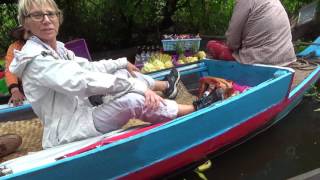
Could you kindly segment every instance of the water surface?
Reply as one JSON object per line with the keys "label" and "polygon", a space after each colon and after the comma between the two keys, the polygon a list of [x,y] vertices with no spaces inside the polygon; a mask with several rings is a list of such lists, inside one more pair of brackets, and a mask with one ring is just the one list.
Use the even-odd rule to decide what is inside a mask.
{"label": "water surface", "polygon": [[[204,173],[209,180],[269,180],[286,179],[297,175],[320,167],[320,113],[313,110],[320,108],[320,104],[310,99],[305,98],[291,113],[271,128],[246,142],[235,148],[211,160],[213,165],[209,170]],[[197,175],[190,170],[172,178],[173,179],[200,179]]]}

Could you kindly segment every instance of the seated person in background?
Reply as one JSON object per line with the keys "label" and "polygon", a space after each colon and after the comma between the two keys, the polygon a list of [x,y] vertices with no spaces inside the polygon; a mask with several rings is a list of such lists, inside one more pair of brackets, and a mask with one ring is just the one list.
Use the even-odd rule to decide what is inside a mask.
{"label": "seated person in background", "polygon": [[21,105],[25,99],[25,97],[23,93],[22,85],[19,79],[9,71],[9,67],[14,57],[14,50],[21,50],[27,38],[27,34],[24,30],[22,26],[18,26],[11,31],[10,35],[17,40],[9,46],[5,59],[6,63],[5,76],[7,85],[11,96],[8,103],[15,105],[13,106]]}
{"label": "seated person in background", "polygon": [[[120,128],[132,118],[136,118],[153,123],[160,122],[182,116],[209,105],[216,100],[212,93],[196,101],[191,105],[178,104],[174,101],[160,97],[153,91],[163,91],[167,98],[174,98],[177,93],[177,84],[179,80],[179,72],[174,68],[164,81],[157,81],[146,75],[140,74],[135,66],[128,62],[126,58],[122,58],[115,60],[103,60],[91,62],[86,59],[75,56],[72,51],[67,50],[64,45],[56,39],[62,20],[62,13],[53,0],[19,0],[18,7],[18,15],[19,21],[31,36],[20,52],[16,51],[14,59],[9,68],[11,72],[21,77],[26,97],[31,104],[34,111],[43,123],[44,127],[42,146],[46,148],[79,140],[103,134]],[[102,105],[94,106],[88,102],[88,98],[94,95],[104,95]]]}
{"label": "seated person in background", "polygon": [[292,38],[289,20],[287,13],[279,0],[236,0],[232,16],[226,35],[227,41],[226,43],[227,47],[222,43],[215,41],[208,41],[207,48],[212,57],[218,59],[225,59],[230,60],[234,59],[240,63],[249,64],[266,64],[271,65],[286,66],[296,61],[296,58],[292,42]]}

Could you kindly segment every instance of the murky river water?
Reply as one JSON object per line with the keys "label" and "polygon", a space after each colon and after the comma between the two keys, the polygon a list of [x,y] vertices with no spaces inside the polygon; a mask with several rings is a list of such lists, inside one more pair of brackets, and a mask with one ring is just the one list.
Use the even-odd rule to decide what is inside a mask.
{"label": "murky river water", "polygon": [[[204,173],[209,180],[269,180],[286,179],[297,175],[320,167],[320,113],[313,110],[320,108],[320,104],[310,99],[305,98],[291,113],[271,128],[246,142],[235,148],[211,160],[213,164],[211,168]],[[188,171],[172,178],[173,179],[181,179],[194,180],[200,178],[192,171]]]}

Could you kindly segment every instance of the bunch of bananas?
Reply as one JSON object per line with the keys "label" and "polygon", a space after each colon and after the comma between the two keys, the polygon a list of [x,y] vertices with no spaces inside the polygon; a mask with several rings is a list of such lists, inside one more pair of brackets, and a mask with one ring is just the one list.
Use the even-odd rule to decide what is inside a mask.
{"label": "bunch of bananas", "polygon": [[194,62],[198,61],[198,57],[194,56],[189,56],[187,57],[183,55],[181,55],[180,57],[179,55],[178,64],[185,64]]}
{"label": "bunch of bananas", "polygon": [[206,57],[206,53],[203,51],[198,51],[198,53],[196,53],[196,55],[199,59],[200,60],[207,58]]}
{"label": "bunch of bananas", "polygon": [[145,63],[142,69],[141,68],[142,73],[146,73],[155,71],[159,70],[173,67],[172,58],[170,55],[161,53],[157,53],[153,55],[152,55],[148,61],[148,62]]}
{"label": "bunch of bananas", "polygon": [[204,51],[200,51],[198,52],[192,56],[189,56],[187,57],[183,55],[179,56],[178,63],[179,64],[184,64],[188,63],[197,62],[199,60],[205,59],[206,57],[206,53]]}

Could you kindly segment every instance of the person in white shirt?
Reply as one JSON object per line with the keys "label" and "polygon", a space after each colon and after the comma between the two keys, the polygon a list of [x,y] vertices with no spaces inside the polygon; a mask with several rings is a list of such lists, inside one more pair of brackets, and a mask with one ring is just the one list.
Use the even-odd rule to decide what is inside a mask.
{"label": "person in white shirt", "polygon": [[[80,57],[76,57],[73,52],[66,49],[63,44],[56,39],[62,19],[62,13],[57,6],[54,0],[19,0],[18,7],[18,17],[20,24],[32,35],[20,51],[16,51],[14,60],[8,69],[22,79],[23,86],[27,100],[31,103],[33,109],[43,123],[44,129],[42,144],[44,148],[50,147],[79,140],[109,132],[122,127],[131,118],[136,118],[153,123],[175,118],[192,112],[209,105],[213,100],[212,96],[196,101],[191,105],[178,104],[174,101],[160,97],[153,91],[163,91],[167,98],[173,99],[177,93],[176,87],[180,77],[179,72],[175,69],[162,81],[157,81],[148,76],[137,72],[138,69],[124,58],[113,60],[103,60],[92,62]],[[87,99],[95,95],[103,95],[103,104],[96,106],[92,106]]]}

